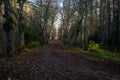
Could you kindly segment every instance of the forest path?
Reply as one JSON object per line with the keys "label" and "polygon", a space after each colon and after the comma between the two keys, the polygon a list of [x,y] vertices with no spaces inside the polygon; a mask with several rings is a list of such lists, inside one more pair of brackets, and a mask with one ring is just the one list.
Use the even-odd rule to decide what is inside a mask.
{"label": "forest path", "polygon": [[116,66],[109,64],[103,64],[91,61],[91,60],[82,57],[83,53],[80,53],[81,57],[77,57],[70,54],[69,54],[68,50],[73,51],[74,53],[74,49],[71,47],[66,47],[66,45],[63,49],[63,46],[62,48],[59,42],[52,42],[49,47],[34,51],[30,52],[26,54],[21,54],[20,56],[16,57],[15,56],[6,63],[3,62],[0,67],[0,79],[3,80],[120,80],[120,66]]}

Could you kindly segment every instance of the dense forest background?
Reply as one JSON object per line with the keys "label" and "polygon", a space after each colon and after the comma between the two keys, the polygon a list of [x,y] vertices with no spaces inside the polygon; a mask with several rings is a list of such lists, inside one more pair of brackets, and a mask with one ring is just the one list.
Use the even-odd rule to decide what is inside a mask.
{"label": "dense forest background", "polygon": [[26,0],[0,0],[0,54],[6,54],[6,53],[10,56],[11,56],[18,51],[25,47],[31,48],[32,47],[38,47],[48,43],[50,39],[51,40],[57,39],[62,41],[66,44],[70,44],[77,47],[82,48],[86,50],[92,49],[98,51],[100,47],[101,48],[115,52],[119,52],[120,46],[120,1],[118,0],[34,0],[35,2],[33,3]]}

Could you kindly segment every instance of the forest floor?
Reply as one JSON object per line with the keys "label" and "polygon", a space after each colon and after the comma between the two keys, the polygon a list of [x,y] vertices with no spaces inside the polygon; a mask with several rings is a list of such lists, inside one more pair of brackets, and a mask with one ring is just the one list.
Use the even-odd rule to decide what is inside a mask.
{"label": "forest floor", "polygon": [[[67,46],[61,46],[59,42],[55,41],[54,42],[50,42],[50,46],[42,48],[41,49],[28,52],[17,55],[14,55],[14,56],[10,58],[0,59],[0,80],[120,80],[120,65],[116,62],[111,61],[109,60],[99,61],[91,60],[91,58],[97,58],[102,59],[97,56],[90,56],[85,53],[78,51],[73,47]],[[74,53],[79,53],[79,56],[75,56]]]}

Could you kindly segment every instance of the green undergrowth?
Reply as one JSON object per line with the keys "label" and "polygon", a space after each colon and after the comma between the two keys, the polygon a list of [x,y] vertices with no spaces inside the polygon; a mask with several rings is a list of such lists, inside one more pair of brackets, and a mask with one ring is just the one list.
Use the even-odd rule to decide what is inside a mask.
{"label": "green undergrowth", "polygon": [[40,48],[40,43],[37,41],[32,41],[26,46],[29,48]]}
{"label": "green undergrowth", "polygon": [[[110,60],[120,62],[120,54],[113,53],[109,51],[105,50],[102,50],[98,52],[88,51],[90,50],[86,51],[81,49],[76,49],[79,51],[85,53],[89,56],[90,56],[94,55],[98,57],[96,58],[88,57],[92,60],[103,61],[107,59],[108,60]],[[99,59],[99,57],[100,57],[100,58]]]}
{"label": "green undergrowth", "polygon": [[41,44],[37,41],[32,41],[27,44],[19,48],[18,51],[19,53],[32,51],[36,50],[46,47],[50,46],[47,44]]}
{"label": "green undergrowth", "polygon": [[50,46],[47,44],[42,44],[38,42],[40,41],[31,41],[28,45],[27,43],[27,48],[34,50],[34,49],[38,49]]}

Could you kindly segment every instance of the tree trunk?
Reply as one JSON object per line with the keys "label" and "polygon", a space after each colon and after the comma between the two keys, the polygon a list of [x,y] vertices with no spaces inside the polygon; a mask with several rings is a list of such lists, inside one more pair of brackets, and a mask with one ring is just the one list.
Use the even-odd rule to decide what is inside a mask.
{"label": "tree trunk", "polygon": [[23,8],[24,2],[20,2],[19,5],[19,21],[18,25],[19,29],[19,47],[25,46],[23,45],[25,44],[24,37],[24,28],[23,15]]}
{"label": "tree trunk", "polygon": [[4,11],[5,15],[4,14],[5,17],[4,30],[6,34],[7,42],[6,49],[8,56],[12,56],[13,54],[13,43],[14,45],[13,36],[13,21],[10,11],[10,6],[11,8],[10,4],[10,0],[4,0],[4,5],[5,9],[4,7],[5,11],[4,9],[5,13]]}
{"label": "tree trunk", "polygon": [[113,13],[112,11],[113,15],[112,26],[112,39],[113,37],[112,41],[112,45],[115,46],[115,0],[113,0],[112,4],[113,6],[113,11],[112,9]]}
{"label": "tree trunk", "polygon": [[89,28],[90,34],[89,32],[90,35],[90,39],[92,35],[92,27],[93,23],[92,18],[93,20],[93,1],[91,1],[90,4],[90,24]]}
{"label": "tree trunk", "polygon": [[24,46],[25,43],[24,38],[24,26],[19,25],[19,45],[20,47]]}
{"label": "tree trunk", "polygon": [[119,4],[119,47],[120,45],[120,0],[118,6]]}
{"label": "tree trunk", "polygon": [[87,9],[87,5],[88,7],[87,2],[89,1],[86,1],[85,6],[86,7],[84,19],[84,49],[87,50],[88,50],[88,43],[87,30],[87,11],[88,13]]}
{"label": "tree trunk", "polygon": [[14,41],[13,34],[13,30],[8,31],[6,32],[7,40],[7,47],[6,48],[8,49],[6,49],[8,56],[12,56],[14,51]]}
{"label": "tree trunk", "polygon": [[88,45],[87,32],[87,28],[86,23],[87,15],[85,16],[84,25],[84,49],[87,50],[88,50]]}
{"label": "tree trunk", "polygon": [[44,41],[44,34],[43,36],[44,32],[43,34],[44,30],[44,27],[41,27],[45,25],[46,24],[42,25],[42,13],[43,13],[41,8],[43,4],[42,1],[43,0],[39,0],[41,1],[38,1],[39,9],[38,17],[39,23],[39,29],[40,27],[39,34],[39,40],[41,47],[43,45]]}
{"label": "tree trunk", "polygon": [[45,10],[44,19],[44,42],[47,43],[48,43],[48,24],[49,14],[48,16],[49,12],[49,9],[51,1],[52,0],[48,0],[50,1],[48,2]]}
{"label": "tree trunk", "polygon": [[107,19],[108,19],[107,26],[108,31],[107,36],[107,42],[109,45],[110,39],[109,41],[110,34],[111,24],[110,26],[111,22],[111,17],[110,4],[110,0],[107,0],[107,8],[108,12]]}
{"label": "tree trunk", "polygon": [[39,39],[40,42],[41,47],[42,46],[44,42],[44,39],[43,32],[40,32],[39,36],[40,34],[40,41]]}
{"label": "tree trunk", "polygon": [[68,42],[67,30],[65,29],[64,28],[63,40],[66,45]]}
{"label": "tree trunk", "polygon": [[75,36],[74,40],[75,46],[78,46],[78,39],[79,33],[81,29],[80,30],[82,22],[82,17],[77,23],[75,31],[75,35],[73,36]]}
{"label": "tree trunk", "polygon": [[104,30],[103,27],[104,29],[103,24],[103,14],[102,7],[103,1],[101,0],[100,3],[100,43],[104,43]]}

